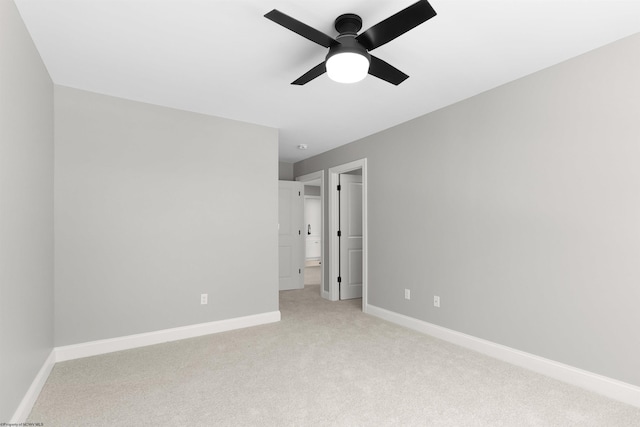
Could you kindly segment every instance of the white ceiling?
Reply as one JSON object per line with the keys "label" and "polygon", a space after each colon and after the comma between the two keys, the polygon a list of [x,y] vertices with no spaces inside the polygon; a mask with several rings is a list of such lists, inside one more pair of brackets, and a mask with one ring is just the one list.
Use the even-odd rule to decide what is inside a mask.
{"label": "white ceiling", "polygon": [[[269,0],[16,0],[17,6],[55,84],[278,128],[280,135],[279,161],[296,162],[435,110],[640,31],[640,0],[431,0],[437,16],[373,52],[411,77],[397,87],[371,76],[358,84],[344,85],[332,82],[324,75],[304,86],[293,86],[289,83],[325,59],[326,49],[262,17],[265,13],[275,8],[334,37],[333,20],[342,13],[355,12],[362,17],[364,30],[415,2],[415,0]],[[297,150],[297,144],[308,144],[306,151]]]}

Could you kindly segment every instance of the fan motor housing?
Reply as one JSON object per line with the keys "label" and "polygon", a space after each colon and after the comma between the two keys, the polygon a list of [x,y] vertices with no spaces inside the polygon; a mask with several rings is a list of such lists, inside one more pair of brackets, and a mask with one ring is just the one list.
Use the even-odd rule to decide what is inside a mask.
{"label": "fan motor housing", "polygon": [[342,34],[336,38],[339,43],[331,47],[326,57],[326,60],[335,55],[341,53],[350,52],[359,54],[365,57],[370,63],[371,57],[367,50],[356,40],[354,35],[346,34]]}
{"label": "fan motor housing", "polygon": [[359,54],[365,57],[370,63],[370,55],[364,46],[361,45],[356,39],[357,33],[362,27],[362,19],[357,15],[352,13],[348,13],[339,16],[335,21],[335,28],[340,33],[335,39],[340,43],[331,47],[326,57],[326,60],[339,53],[351,52]]}

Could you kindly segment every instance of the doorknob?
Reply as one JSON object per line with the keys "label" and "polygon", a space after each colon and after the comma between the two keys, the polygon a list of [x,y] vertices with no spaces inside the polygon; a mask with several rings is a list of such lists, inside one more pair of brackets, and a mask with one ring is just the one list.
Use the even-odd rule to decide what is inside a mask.
{"label": "doorknob", "polygon": [[307,234],[310,235],[311,235],[311,226],[312,225],[308,224],[308,229]]}

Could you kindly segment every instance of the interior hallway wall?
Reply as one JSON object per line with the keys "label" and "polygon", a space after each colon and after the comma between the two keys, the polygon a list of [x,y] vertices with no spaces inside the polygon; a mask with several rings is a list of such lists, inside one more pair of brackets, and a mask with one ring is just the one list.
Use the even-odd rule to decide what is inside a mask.
{"label": "interior hallway wall", "polygon": [[[64,87],[55,86],[55,233],[55,345],[60,346],[276,311],[278,307],[278,205],[277,168],[278,138],[276,129],[136,102]],[[208,293],[209,305],[200,305],[200,293]],[[256,215],[255,206],[260,206],[260,215]]]}
{"label": "interior hallway wall", "polygon": [[[637,329],[640,324],[640,225],[640,34],[622,40],[379,133],[295,164],[295,177],[367,157],[368,164],[369,304],[606,376],[640,386],[640,342]],[[441,308],[433,307],[433,295],[441,296]],[[404,288],[411,288],[411,300],[404,300]]]}
{"label": "interior hallway wall", "polygon": [[294,179],[293,172],[293,163],[279,162],[278,167],[278,179],[280,180],[291,181]]}
{"label": "interior hallway wall", "polygon": [[0,422],[9,422],[53,347],[53,148],[53,84],[12,0],[0,0]]}

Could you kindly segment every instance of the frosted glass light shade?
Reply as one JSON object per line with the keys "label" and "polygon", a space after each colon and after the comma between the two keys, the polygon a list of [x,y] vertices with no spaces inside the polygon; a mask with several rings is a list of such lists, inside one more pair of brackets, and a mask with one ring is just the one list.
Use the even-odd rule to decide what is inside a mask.
{"label": "frosted glass light shade", "polygon": [[326,68],[329,78],[334,81],[341,83],[354,83],[363,80],[368,73],[369,65],[369,59],[359,53],[349,52],[342,52],[330,56],[326,61]]}

